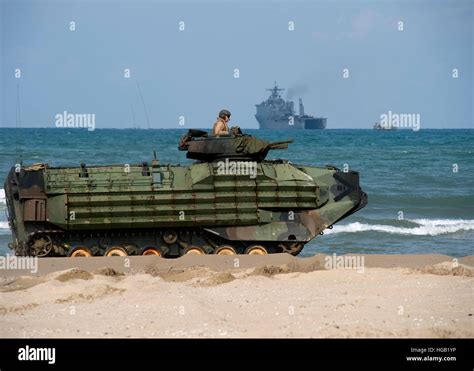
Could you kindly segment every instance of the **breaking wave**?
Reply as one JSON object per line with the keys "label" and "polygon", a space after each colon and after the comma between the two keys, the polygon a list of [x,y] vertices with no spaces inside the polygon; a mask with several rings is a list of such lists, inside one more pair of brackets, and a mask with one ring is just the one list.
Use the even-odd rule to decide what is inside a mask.
{"label": "breaking wave", "polygon": [[4,189],[0,189],[0,204],[6,205],[6,200],[5,193]]}
{"label": "breaking wave", "polygon": [[10,234],[10,232],[9,225],[7,221],[0,221],[0,235]]}
{"label": "breaking wave", "polygon": [[402,227],[380,224],[369,224],[357,222],[346,224],[348,225],[335,225],[332,230],[328,229],[324,231],[325,234],[365,232],[370,231],[385,233],[406,235],[429,236],[434,236],[459,232],[474,230],[474,220],[452,219],[414,219],[408,221],[416,225],[412,227]]}

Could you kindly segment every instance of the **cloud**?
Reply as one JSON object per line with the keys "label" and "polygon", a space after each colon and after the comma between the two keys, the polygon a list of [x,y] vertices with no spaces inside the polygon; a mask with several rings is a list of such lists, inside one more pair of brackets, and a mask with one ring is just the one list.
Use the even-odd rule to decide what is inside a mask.
{"label": "cloud", "polygon": [[351,21],[351,29],[347,36],[351,38],[357,39],[361,39],[368,35],[374,27],[378,16],[376,12],[372,9],[366,8],[367,9],[362,9],[359,13],[354,16]]}

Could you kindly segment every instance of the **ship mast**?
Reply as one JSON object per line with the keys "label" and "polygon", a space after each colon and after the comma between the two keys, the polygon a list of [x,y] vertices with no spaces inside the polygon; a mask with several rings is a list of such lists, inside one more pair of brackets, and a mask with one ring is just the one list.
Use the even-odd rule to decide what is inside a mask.
{"label": "ship mast", "polygon": [[274,87],[272,88],[267,88],[266,90],[271,92],[271,98],[276,99],[279,97],[278,91],[282,91],[286,89],[278,88],[278,86],[275,80],[274,84]]}

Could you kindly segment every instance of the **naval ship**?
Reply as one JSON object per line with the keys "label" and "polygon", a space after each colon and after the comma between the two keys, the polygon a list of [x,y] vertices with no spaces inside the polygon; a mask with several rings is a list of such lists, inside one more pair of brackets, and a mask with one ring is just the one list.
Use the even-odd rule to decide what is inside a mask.
{"label": "naval ship", "polygon": [[295,129],[303,130],[304,129],[325,129],[326,127],[327,118],[313,116],[305,114],[302,99],[299,97],[299,114],[296,114],[294,107],[294,102],[290,101],[286,101],[281,98],[279,92],[285,90],[278,87],[275,82],[274,87],[266,90],[272,92],[266,101],[256,105],[257,112],[255,116],[259,124],[260,129],[282,130]]}
{"label": "naval ship", "polygon": [[396,130],[397,128],[397,127],[390,124],[391,123],[385,124],[381,124],[383,123],[376,122],[373,127],[374,130]]}

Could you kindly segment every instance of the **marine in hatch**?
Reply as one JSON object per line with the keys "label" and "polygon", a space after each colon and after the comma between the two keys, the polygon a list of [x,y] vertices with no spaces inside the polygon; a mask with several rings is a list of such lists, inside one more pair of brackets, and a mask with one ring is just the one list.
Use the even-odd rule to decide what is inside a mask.
{"label": "marine in hatch", "polygon": [[230,111],[224,109],[219,112],[217,120],[214,124],[213,129],[213,135],[216,136],[224,135],[228,135],[230,134],[229,130],[228,123],[230,120],[231,115]]}

